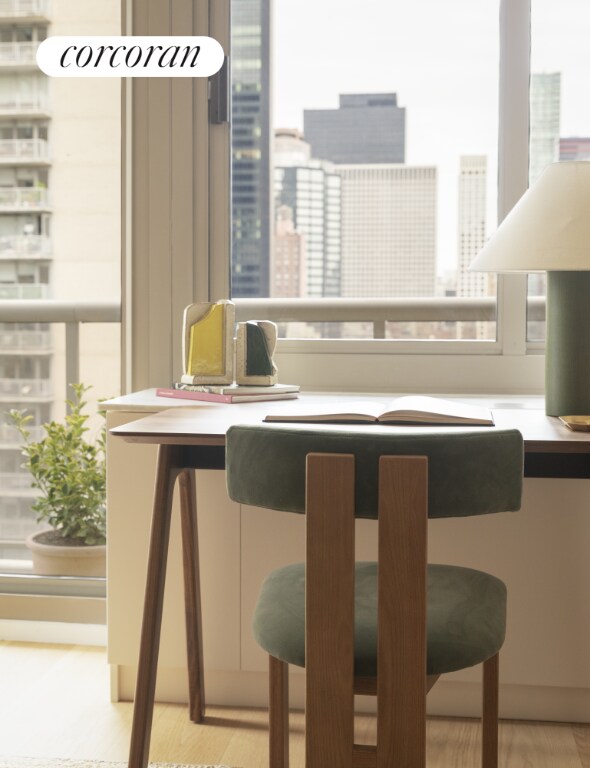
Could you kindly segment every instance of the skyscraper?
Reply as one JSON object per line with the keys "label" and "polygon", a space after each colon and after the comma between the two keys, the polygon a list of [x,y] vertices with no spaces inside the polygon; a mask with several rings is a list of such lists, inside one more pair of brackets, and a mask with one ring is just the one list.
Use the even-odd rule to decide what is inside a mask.
{"label": "skyscraper", "polygon": [[292,213],[294,227],[304,240],[307,268],[306,293],[299,295],[314,297],[336,297],[341,295],[341,179],[332,163],[310,159],[310,148],[296,129],[281,129],[276,131],[274,180],[275,186],[275,203],[277,207],[288,206]]}
{"label": "skyscraper", "polygon": [[485,244],[486,234],[486,206],[487,160],[486,156],[461,156],[458,191],[458,260],[457,293],[458,297],[471,297],[488,295],[489,291],[488,273],[469,271],[469,265]]}
{"label": "skyscraper", "polygon": [[296,298],[307,295],[307,275],[305,237],[295,230],[293,219],[293,211],[288,205],[281,205],[276,208],[276,224],[273,244],[274,250],[271,266],[271,297]]}
{"label": "skyscraper", "polygon": [[435,292],[437,173],[435,167],[419,167],[389,164],[337,165],[342,181],[342,297],[389,297],[432,296]]}
{"label": "skyscraper", "polygon": [[[533,185],[547,165],[558,160],[560,128],[561,72],[551,73],[532,73],[530,85],[530,128],[529,151],[529,186]],[[544,295],[546,291],[546,281],[545,274],[528,274],[528,295]],[[529,338],[533,332],[533,324],[529,321],[528,330]],[[535,333],[539,332],[535,323]]]}
{"label": "skyscraper", "polygon": [[530,93],[530,142],[529,185],[533,184],[547,165],[558,159],[560,128],[561,72],[531,74]]}
{"label": "skyscraper", "polygon": [[339,109],[322,109],[304,110],[304,135],[307,142],[311,145],[313,157],[341,164],[372,163],[405,163],[405,108],[397,106],[397,96],[394,92],[380,94],[358,94],[340,95]]}
{"label": "skyscraper", "polygon": [[270,0],[231,0],[232,22],[232,263],[232,297],[265,297],[269,295],[272,206],[271,191],[270,74]]}
{"label": "skyscraper", "polygon": [[[481,297],[495,294],[495,276],[484,272],[469,272],[469,265],[485,244],[486,236],[487,202],[486,196],[487,178],[487,156],[461,156],[458,189],[458,252],[457,297]],[[456,324],[459,338],[475,338],[482,339],[494,337],[494,333],[486,322]]]}

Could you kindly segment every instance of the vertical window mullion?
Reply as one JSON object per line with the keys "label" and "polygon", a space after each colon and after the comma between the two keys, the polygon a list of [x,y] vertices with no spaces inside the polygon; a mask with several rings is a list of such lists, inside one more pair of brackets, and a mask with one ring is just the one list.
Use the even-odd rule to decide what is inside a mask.
{"label": "vertical window mullion", "polygon": [[[500,52],[498,180],[498,221],[501,222],[528,187],[530,51],[530,0],[500,0]],[[498,333],[503,355],[524,355],[526,351],[526,309],[527,287],[526,275],[504,275],[499,277],[498,290]]]}
{"label": "vertical window mullion", "polygon": [[[126,84],[124,168],[124,214],[123,258],[125,302],[123,319],[125,390],[153,387],[176,378],[182,366],[180,345],[172,342],[178,337],[184,308],[194,300],[209,300],[211,279],[208,265],[210,212],[209,163],[210,134],[207,119],[207,82],[201,77],[190,83],[174,82],[174,78],[136,78]],[[209,10],[215,6],[211,0],[176,0],[163,3],[158,0],[127,0],[125,7],[125,34],[162,36],[179,32],[201,35],[209,34]]]}

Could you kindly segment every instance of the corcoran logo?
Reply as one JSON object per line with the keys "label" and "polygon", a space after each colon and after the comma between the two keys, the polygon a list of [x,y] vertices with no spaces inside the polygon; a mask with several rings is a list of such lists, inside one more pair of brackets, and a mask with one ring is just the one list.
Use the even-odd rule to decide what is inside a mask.
{"label": "corcoran logo", "polygon": [[207,77],[216,73],[223,65],[224,53],[219,41],[205,36],[52,36],[40,43],[37,52],[37,62],[40,69],[47,75],[54,77]]}

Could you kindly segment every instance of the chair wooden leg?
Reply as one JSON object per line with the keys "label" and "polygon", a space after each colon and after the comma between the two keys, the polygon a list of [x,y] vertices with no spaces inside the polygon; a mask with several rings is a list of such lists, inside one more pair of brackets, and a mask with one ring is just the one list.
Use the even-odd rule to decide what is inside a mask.
{"label": "chair wooden leg", "polygon": [[288,664],[272,656],[269,656],[269,762],[270,768],[289,768],[289,716],[288,693]]}
{"label": "chair wooden leg", "polygon": [[482,768],[498,768],[498,722],[499,700],[499,655],[497,654],[483,663],[483,704],[482,727]]}

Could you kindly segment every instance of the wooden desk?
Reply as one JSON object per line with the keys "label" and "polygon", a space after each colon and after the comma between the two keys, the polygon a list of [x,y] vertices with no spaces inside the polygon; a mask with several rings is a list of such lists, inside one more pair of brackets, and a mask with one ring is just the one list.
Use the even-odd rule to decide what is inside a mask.
{"label": "wooden desk", "polygon": [[[146,768],[148,761],[150,732],[151,728],[170,525],[172,492],[178,478],[180,491],[190,700],[190,717],[196,723],[203,718],[203,671],[200,611],[200,598],[194,474],[191,470],[196,468],[223,469],[226,431],[234,423],[259,423],[270,410],[284,412],[290,401],[270,402],[225,405],[203,404],[172,408],[113,429],[111,433],[131,442],[159,445],[140,653],[129,764],[130,768]],[[540,408],[527,407],[527,401],[508,400],[497,404],[490,399],[478,398],[492,405],[497,428],[519,428],[523,435],[525,444],[526,475],[534,477],[590,477],[590,433],[572,433],[557,420],[546,416]],[[358,429],[408,431],[408,427],[371,426]],[[333,402],[333,396],[305,396],[311,402]]]}

